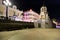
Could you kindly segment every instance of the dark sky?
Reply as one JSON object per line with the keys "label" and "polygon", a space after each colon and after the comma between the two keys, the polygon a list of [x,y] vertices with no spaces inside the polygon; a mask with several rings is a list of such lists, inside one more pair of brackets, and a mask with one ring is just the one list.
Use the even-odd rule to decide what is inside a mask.
{"label": "dark sky", "polygon": [[12,4],[17,6],[19,10],[24,10],[25,11],[30,9],[31,8],[32,9],[38,13],[40,13],[40,9],[43,4],[43,1],[45,1],[45,3],[44,3],[46,6],[48,10],[48,15],[49,13],[50,18],[55,18],[59,19],[60,17],[60,0],[15,0],[11,0]]}

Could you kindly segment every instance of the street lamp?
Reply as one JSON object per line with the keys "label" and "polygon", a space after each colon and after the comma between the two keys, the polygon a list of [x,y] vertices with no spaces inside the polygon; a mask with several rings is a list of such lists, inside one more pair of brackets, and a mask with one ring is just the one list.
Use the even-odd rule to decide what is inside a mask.
{"label": "street lamp", "polygon": [[5,4],[6,8],[6,18],[8,21],[8,7],[11,6],[11,2],[8,1],[10,0],[4,0],[3,3]]}

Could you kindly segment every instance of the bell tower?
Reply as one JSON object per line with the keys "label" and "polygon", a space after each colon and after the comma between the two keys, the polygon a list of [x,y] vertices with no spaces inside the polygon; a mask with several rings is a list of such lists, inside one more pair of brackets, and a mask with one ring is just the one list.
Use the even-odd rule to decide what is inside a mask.
{"label": "bell tower", "polygon": [[47,8],[44,6],[42,6],[40,10],[40,18],[41,20],[45,20],[47,12]]}
{"label": "bell tower", "polygon": [[50,19],[48,15],[47,8],[47,7],[43,5],[40,10],[40,17],[39,15],[41,23],[41,28],[48,28],[52,27],[52,24]]}

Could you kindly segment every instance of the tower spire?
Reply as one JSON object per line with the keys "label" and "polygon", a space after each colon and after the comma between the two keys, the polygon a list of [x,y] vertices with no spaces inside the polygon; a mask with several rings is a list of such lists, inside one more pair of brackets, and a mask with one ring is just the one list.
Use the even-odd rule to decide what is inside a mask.
{"label": "tower spire", "polygon": [[45,4],[45,0],[43,0],[43,2],[42,6],[40,10],[40,14],[41,26],[43,28],[51,28],[52,26],[52,24],[48,15],[47,8]]}
{"label": "tower spire", "polygon": [[43,0],[43,6],[45,6],[45,0]]}

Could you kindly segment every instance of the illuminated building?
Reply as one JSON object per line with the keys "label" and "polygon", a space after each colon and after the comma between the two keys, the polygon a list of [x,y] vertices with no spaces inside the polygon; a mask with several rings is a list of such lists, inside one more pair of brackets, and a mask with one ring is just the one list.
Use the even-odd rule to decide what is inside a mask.
{"label": "illuminated building", "polygon": [[18,10],[16,6],[14,4],[13,8],[9,8],[8,14],[9,12],[8,16],[9,14],[9,18],[10,16],[12,20],[20,21],[20,20],[22,16],[21,13],[22,15],[23,11]]}
{"label": "illuminated building", "polygon": [[23,21],[29,22],[33,22],[38,20],[39,18],[39,17],[38,13],[37,13],[33,11],[32,10],[31,8],[29,11],[24,12]]}
{"label": "illuminated building", "polygon": [[[24,12],[19,10],[18,10],[16,6],[14,4],[12,8],[10,7],[8,7],[8,17],[12,19],[13,19],[13,16],[20,17],[22,16],[20,15]],[[0,0],[0,18],[1,16],[6,17],[6,6],[2,4],[2,1],[4,0]]]}
{"label": "illuminated building", "polygon": [[46,6],[42,6],[40,10],[40,16],[39,16],[41,23],[41,27],[44,28],[48,28],[52,27],[52,24],[50,19],[48,15],[47,8]]}

